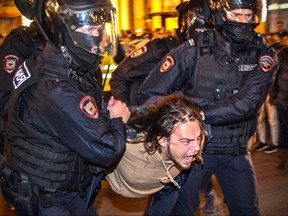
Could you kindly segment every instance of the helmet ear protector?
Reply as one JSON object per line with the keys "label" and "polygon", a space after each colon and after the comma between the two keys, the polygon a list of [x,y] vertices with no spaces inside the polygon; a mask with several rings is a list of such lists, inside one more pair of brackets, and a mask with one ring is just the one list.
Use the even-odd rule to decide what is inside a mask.
{"label": "helmet ear protector", "polygon": [[191,1],[184,2],[178,5],[176,8],[177,9],[179,14],[178,19],[178,31],[180,34],[182,39],[185,40],[191,38],[191,34],[194,34],[195,29],[204,29],[205,27],[205,22],[203,14],[203,0],[189,0]]}
{"label": "helmet ear protector", "polygon": [[116,10],[111,3],[110,0],[37,0],[37,20],[42,28],[47,37],[55,46],[60,48],[61,46],[65,45],[63,34],[68,32],[75,46],[93,54],[103,56],[107,51],[109,55],[116,55],[117,51],[117,39],[118,33],[116,15]]}
{"label": "helmet ear protector", "polygon": [[33,19],[35,14],[35,1],[37,0],[14,0],[14,4],[15,4],[17,8],[21,13],[23,15],[27,18],[29,19]]}

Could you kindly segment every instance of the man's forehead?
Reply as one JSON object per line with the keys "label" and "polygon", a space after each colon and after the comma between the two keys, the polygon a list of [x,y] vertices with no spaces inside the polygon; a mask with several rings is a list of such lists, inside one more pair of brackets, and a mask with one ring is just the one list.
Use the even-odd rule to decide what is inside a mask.
{"label": "man's forehead", "polygon": [[[193,136],[195,132],[199,132],[200,130],[199,123],[196,121],[188,121],[190,122],[180,123],[176,124],[173,131],[172,136],[175,136],[179,138],[188,138],[192,135]],[[198,128],[199,130],[199,131],[194,129]]]}
{"label": "man's forehead", "polygon": [[252,12],[252,10],[250,9],[246,9],[240,8],[242,9],[236,9],[229,11],[232,13],[237,14],[235,13],[242,14],[251,14]]}

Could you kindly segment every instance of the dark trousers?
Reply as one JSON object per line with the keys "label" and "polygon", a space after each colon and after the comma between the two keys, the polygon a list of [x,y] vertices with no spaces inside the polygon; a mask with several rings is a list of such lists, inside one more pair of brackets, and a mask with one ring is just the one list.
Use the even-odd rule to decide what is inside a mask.
{"label": "dark trousers", "polygon": [[50,216],[54,215],[61,216],[97,216],[98,214],[96,208],[95,201],[88,209],[84,208],[86,207],[86,202],[84,198],[82,198],[78,192],[71,192],[67,193],[65,193],[65,194],[52,196],[53,206],[47,208],[39,206],[39,216]]}
{"label": "dark trousers", "polygon": [[250,154],[236,156],[226,155],[217,155],[203,154],[203,165],[193,166],[185,183],[182,185],[177,202],[170,215],[195,215],[200,203],[200,195],[205,186],[212,176],[212,174],[215,174],[225,198],[226,203],[228,207],[230,215],[253,216],[260,215],[258,204],[258,196],[255,171],[252,162]]}
{"label": "dark trousers", "polygon": [[279,140],[279,146],[277,147],[281,148],[288,149],[288,110],[285,110],[277,108],[277,110],[280,122],[281,125],[279,129],[280,129]]}

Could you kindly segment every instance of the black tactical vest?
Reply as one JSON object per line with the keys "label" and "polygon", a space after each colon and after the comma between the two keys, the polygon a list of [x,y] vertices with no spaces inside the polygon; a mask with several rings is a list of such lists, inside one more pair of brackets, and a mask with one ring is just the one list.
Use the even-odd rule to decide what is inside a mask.
{"label": "black tactical vest", "polygon": [[[62,76],[59,71],[55,71],[45,68],[39,69],[35,63],[29,60],[25,63],[29,71],[24,67],[19,68],[15,76],[21,81],[21,75],[24,76],[31,75],[31,77],[21,84],[11,95],[10,111],[9,115],[11,120],[9,124],[10,131],[9,136],[9,148],[8,152],[11,154],[7,158],[14,170],[17,170],[30,178],[33,185],[39,189],[47,192],[66,191],[78,190],[83,191],[87,185],[91,182],[92,174],[89,170],[88,164],[77,154],[73,152],[63,145],[59,139],[40,132],[37,129],[26,123],[20,117],[20,105],[22,100],[24,100],[25,89],[34,84],[48,80],[68,80],[67,74]],[[72,79],[68,79],[75,87],[80,84]]]}
{"label": "black tactical vest", "polygon": [[[191,82],[194,84],[191,92],[194,97],[203,98],[211,102],[226,98],[238,92],[248,78],[250,72],[258,66],[258,60],[261,50],[257,45],[247,48],[245,53],[241,55],[241,58],[237,59],[232,59],[226,58],[222,59],[217,56],[216,50],[214,44],[215,39],[213,31],[207,31],[200,35],[197,42],[197,60],[195,68],[195,72]],[[210,143],[223,144],[231,144],[235,146],[246,144],[250,137],[254,134],[257,122],[257,118],[254,118],[248,121],[235,124],[218,126],[211,125],[213,137]]]}

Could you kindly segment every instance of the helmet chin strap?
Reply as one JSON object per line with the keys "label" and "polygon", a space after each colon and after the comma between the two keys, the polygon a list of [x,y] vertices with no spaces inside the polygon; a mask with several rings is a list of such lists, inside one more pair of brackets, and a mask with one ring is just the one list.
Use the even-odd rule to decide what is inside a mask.
{"label": "helmet chin strap", "polygon": [[94,68],[87,68],[83,65],[81,63],[81,65],[74,59],[70,53],[68,48],[67,47],[63,45],[62,47],[61,45],[61,50],[64,57],[66,61],[71,67],[79,76],[83,76],[87,73],[94,73],[96,71],[98,64],[99,66],[100,61],[100,57],[98,58],[97,59],[96,57],[95,66]]}
{"label": "helmet chin strap", "polygon": [[74,70],[77,72],[81,67],[81,65],[80,65],[73,59],[68,50],[66,46],[61,46],[61,50],[64,57],[66,61],[72,68]]}
{"label": "helmet chin strap", "polygon": [[225,41],[225,49],[227,54],[227,58],[226,61],[231,64],[232,63],[234,63],[238,61],[239,59],[240,58],[235,58],[232,53],[231,43]]}

